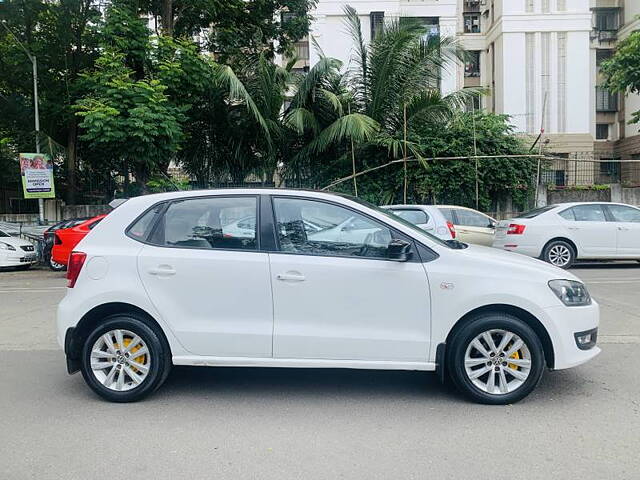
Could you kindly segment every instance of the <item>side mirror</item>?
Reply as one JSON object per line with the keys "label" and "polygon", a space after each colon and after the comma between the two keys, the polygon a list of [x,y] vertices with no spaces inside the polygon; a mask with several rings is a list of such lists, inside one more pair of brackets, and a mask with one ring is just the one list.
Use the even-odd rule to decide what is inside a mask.
{"label": "side mirror", "polygon": [[488,228],[495,229],[497,225],[497,222],[494,220],[490,220],[488,227]]}
{"label": "side mirror", "polygon": [[389,243],[387,249],[387,255],[390,260],[401,262],[407,262],[411,256],[411,244],[405,240],[399,239],[392,239]]}

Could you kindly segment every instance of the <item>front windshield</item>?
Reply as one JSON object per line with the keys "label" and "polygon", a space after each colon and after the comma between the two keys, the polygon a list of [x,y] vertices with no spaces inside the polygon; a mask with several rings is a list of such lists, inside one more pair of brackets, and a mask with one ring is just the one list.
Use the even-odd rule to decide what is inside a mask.
{"label": "front windshield", "polygon": [[10,235],[1,230],[0,231],[0,237],[10,237]]}
{"label": "front windshield", "polygon": [[340,194],[342,196],[387,216],[422,235],[429,237],[429,239],[441,246],[452,249],[453,247],[441,239],[393,213],[393,211],[379,207],[367,201],[345,194]]}

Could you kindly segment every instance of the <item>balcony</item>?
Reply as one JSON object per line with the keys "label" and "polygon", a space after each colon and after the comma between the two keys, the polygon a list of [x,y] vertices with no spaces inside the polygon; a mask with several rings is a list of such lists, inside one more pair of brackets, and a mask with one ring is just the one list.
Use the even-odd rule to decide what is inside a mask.
{"label": "balcony", "polygon": [[479,13],[481,10],[481,0],[464,0],[463,8],[463,12],[466,13]]}
{"label": "balcony", "polygon": [[609,113],[618,111],[618,94],[610,92],[602,87],[596,87],[596,112]]}

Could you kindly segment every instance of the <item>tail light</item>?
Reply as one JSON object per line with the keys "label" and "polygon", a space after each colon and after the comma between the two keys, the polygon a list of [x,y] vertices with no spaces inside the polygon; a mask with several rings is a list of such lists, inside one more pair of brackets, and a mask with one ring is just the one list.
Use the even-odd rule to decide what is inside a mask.
{"label": "tail light", "polygon": [[447,226],[451,234],[453,240],[454,239],[456,238],[456,231],[454,226],[452,222],[448,221],[447,222]]}
{"label": "tail light", "polygon": [[82,252],[73,251],[70,256],[67,267],[67,288],[73,288],[79,275],[84,263],[86,259],[86,253]]}
{"label": "tail light", "polygon": [[524,233],[526,226],[521,224],[510,224],[507,230],[507,234],[514,235],[519,235]]}
{"label": "tail light", "polygon": [[56,232],[54,235],[54,244],[57,245],[61,245],[62,243],[62,241]]}

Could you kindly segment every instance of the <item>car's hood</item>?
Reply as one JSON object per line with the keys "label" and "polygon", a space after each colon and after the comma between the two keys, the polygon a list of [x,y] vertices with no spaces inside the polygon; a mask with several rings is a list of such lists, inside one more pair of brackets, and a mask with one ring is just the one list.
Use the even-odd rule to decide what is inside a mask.
{"label": "car's hood", "polygon": [[9,236],[11,237],[0,237],[0,242],[2,242],[11,245],[15,247],[28,246],[32,245],[32,243],[28,241],[18,237]]}
{"label": "car's hood", "polygon": [[559,268],[540,260],[520,254],[495,248],[477,245],[470,245],[465,249],[457,251],[463,254],[471,256],[476,260],[486,262],[488,269],[500,267],[513,271],[515,269],[526,272],[533,275],[537,274],[545,277],[549,280],[554,279],[563,279],[581,281],[579,278],[567,271]]}

